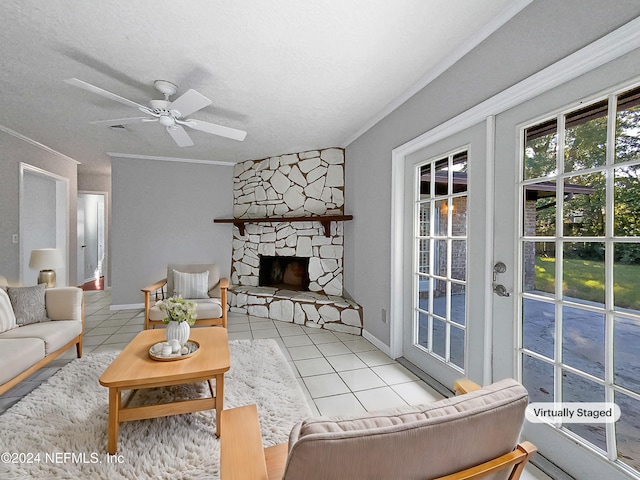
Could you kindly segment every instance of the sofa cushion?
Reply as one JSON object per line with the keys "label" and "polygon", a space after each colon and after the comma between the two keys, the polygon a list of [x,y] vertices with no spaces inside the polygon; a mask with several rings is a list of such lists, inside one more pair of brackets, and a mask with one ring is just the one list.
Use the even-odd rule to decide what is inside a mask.
{"label": "sofa cushion", "polygon": [[15,317],[10,299],[8,295],[4,289],[0,288],[0,333],[7,331],[16,327],[17,326]]}
{"label": "sofa cushion", "polygon": [[[45,356],[45,344],[41,339],[35,338],[9,339],[3,334],[0,338],[0,364],[2,367],[0,370],[0,384],[4,383],[23,372],[25,370],[33,365]],[[11,331],[21,330],[16,328]]]}
{"label": "sofa cushion", "polygon": [[208,282],[209,272],[207,271],[199,273],[189,273],[173,270],[174,286],[174,295],[178,295],[184,298],[195,299],[204,299],[209,297],[208,292]]}
{"label": "sofa cushion", "polygon": [[[208,298],[206,299],[188,299],[196,303],[196,309],[197,319],[201,319],[222,318],[222,308],[220,299],[214,298]],[[162,321],[166,314],[160,310],[155,304],[149,311],[149,320],[154,321]]]}
{"label": "sofa cushion", "polygon": [[45,345],[45,352],[47,355],[57,350],[82,333],[82,323],[74,320],[63,320],[59,321],[39,323],[22,326],[3,333],[0,339],[37,338],[43,340]]}
{"label": "sofa cushion", "polygon": [[47,321],[50,319],[46,316],[45,299],[45,284],[37,284],[39,285],[24,287],[7,287],[7,292],[11,301],[16,319],[17,325],[25,325]]}
{"label": "sofa cushion", "polygon": [[[401,407],[350,418],[319,418],[307,420],[296,425],[291,432],[289,445],[290,449],[284,479],[298,479],[313,480],[325,478],[346,478],[353,479],[386,478],[419,479],[438,477],[482,463],[512,450],[518,442],[528,400],[526,389],[514,380],[506,379],[469,394],[423,405]],[[399,456],[391,452],[403,452]]]}
{"label": "sofa cushion", "polygon": [[207,271],[209,272],[208,285],[208,290],[210,291],[214,289],[220,280],[220,268],[215,264],[169,264],[167,271],[167,292],[170,297],[174,294],[173,272],[175,270],[186,273],[201,273]]}

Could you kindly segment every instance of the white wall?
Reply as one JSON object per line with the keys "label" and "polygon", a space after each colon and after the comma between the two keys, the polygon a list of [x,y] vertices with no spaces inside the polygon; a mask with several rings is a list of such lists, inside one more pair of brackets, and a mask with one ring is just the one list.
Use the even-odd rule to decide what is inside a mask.
{"label": "white wall", "polygon": [[140,304],[144,301],[140,289],[166,276],[167,263],[218,263],[223,276],[229,277],[231,258],[232,224],[214,224],[212,219],[220,217],[231,217],[232,211],[233,166],[223,166],[134,159],[112,158],[112,215],[111,254],[112,303],[114,307]]}
{"label": "white wall", "polygon": [[389,325],[382,322],[381,309],[389,311],[390,303],[391,221],[391,150],[450,119],[607,34],[640,15],[640,3],[631,1],[567,0],[560,2],[552,0],[536,0],[442,75],[349,145],[346,150],[346,211],[354,214],[354,221],[345,223],[345,288],[364,308],[364,329],[388,346],[390,339]]}

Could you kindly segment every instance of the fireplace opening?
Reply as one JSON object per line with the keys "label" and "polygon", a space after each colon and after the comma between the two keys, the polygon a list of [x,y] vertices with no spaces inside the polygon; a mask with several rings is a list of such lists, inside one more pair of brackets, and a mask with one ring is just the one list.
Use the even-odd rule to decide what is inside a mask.
{"label": "fireplace opening", "polygon": [[292,290],[305,291],[309,291],[309,276],[308,272],[309,258],[302,257],[282,256],[269,256],[261,255],[259,269],[259,286],[270,286],[278,288],[283,288]]}

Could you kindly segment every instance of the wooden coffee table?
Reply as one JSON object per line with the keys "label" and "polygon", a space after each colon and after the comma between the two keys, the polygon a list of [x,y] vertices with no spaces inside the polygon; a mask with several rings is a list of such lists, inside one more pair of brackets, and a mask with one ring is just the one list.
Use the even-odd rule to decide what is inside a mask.
{"label": "wooden coffee table", "polygon": [[[135,337],[115,359],[99,378],[99,384],[109,388],[108,452],[111,456],[116,453],[119,424],[128,421],[160,417],[212,409],[216,409],[216,435],[220,437],[220,414],[223,409],[224,375],[230,368],[230,359],[227,332],[226,328],[216,327],[191,328],[189,340],[198,342],[201,348],[190,357],[174,361],[157,361],[149,358],[149,348],[156,343],[165,341],[165,329],[144,330]],[[138,389],[176,385],[207,380],[212,397],[183,400],[159,404],[130,407],[128,405]],[[126,390],[134,390],[123,404],[121,393]],[[215,394],[212,382],[215,378]]]}

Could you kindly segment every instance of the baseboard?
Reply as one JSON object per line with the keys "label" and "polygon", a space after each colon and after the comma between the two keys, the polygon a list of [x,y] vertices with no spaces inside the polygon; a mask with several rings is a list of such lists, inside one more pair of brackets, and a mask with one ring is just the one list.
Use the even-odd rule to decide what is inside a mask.
{"label": "baseboard", "polygon": [[362,334],[363,338],[364,338],[370,342],[380,350],[391,358],[391,352],[390,347],[382,342],[376,337],[367,331],[368,330],[363,329]]}
{"label": "baseboard", "polygon": [[138,303],[136,304],[129,304],[113,305],[113,303],[110,307],[110,310],[123,310],[140,309],[144,309],[145,306],[144,303]]}

